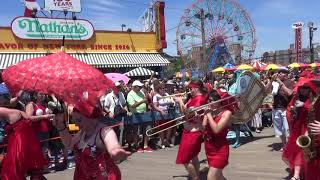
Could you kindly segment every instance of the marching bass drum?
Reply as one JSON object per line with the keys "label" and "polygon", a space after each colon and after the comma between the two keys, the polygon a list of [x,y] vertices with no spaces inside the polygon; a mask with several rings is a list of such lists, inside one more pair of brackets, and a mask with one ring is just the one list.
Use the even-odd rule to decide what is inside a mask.
{"label": "marching bass drum", "polygon": [[239,98],[238,110],[232,115],[232,122],[235,124],[242,124],[246,123],[251,120],[252,116],[253,117],[260,107],[266,94],[266,92],[264,84],[260,81],[258,77],[251,72],[249,71],[244,71],[237,80],[236,83],[236,88],[235,95],[240,95]]}

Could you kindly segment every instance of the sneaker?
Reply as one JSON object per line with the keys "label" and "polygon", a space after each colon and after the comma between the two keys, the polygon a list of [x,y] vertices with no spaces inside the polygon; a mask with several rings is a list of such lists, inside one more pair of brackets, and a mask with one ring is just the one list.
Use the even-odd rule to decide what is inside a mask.
{"label": "sneaker", "polygon": [[232,148],[237,148],[241,146],[241,143],[239,142],[237,142],[231,145]]}
{"label": "sneaker", "polygon": [[166,147],[167,146],[163,145],[162,144],[161,149],[165,149]]}
{"label": "sneaker", "polygon": [[169,144],[169,147],[174,147],[174,144]]}
{"label": "sneaker", "polygon": [[139,153],[143,153],[144,151],[144,149],[140,148],[136,151]]}
{"label": "sneaker", "polygon": [[74,169],[75,167],[75,163],[73,162],[68,162],[67,167],[67,169]]}
{"label": "sneaker", "polygon": [[151,147],[146,147],[145,149],[144,147],[144,152],[153,152],[153,149],[149,148]]}
{"label": "sneaker", "polygon": [[257,133],[261,133],[261,130],[257,129],[254,131]]}

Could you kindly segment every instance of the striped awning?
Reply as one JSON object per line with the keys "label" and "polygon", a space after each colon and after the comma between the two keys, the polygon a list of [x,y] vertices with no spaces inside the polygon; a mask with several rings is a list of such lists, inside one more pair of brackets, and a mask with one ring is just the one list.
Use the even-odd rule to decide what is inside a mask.
{"label": "striped awning", "polygon": [[[158,53],[70,53],[70,55],[81,61],[93,66],[97,68],[108,68],[131,67],[138,67],[159,66],[166,66],[170,64],[170,63],[167,59],[164,54]],[[32,58],[40,57],[48,55],[45,53],[0,53],[0,69],[5,69],[10,66],[16,64],[21,61]]]}
{"label": "striped awning", "polygon": [[124,74],[127,75],[129,77],[144,76],[150,76],[155,73],[156,76],[158,73],[154,71],[144,68],[140,67],[139,67],[137,68],[136,68]]}

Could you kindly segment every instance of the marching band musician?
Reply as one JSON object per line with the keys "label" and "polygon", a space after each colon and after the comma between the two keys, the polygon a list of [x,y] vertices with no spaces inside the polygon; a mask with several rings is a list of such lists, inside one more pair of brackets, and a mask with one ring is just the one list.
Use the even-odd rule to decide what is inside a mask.
{"label": "marching band musician", "polygon": [[[203,125],[205,129],[204,133],[205,141],[205,150],[209,167],[210,167],[207,176],[207,180],[227,180],[223,175],[222,171],[228,163],[229,155],[229,144],[226,137],[227,137],[228,130],[231,125],[232,106],[226,106],[223,110],[216,115],[210,112],[204,116]],[[216,101],[222,98],[225,98],[229,96],[228,93],[220,91],[213,90],[210,94],[209,99],[211,101]],[[210,107],[210,109],[217,109],[220,105],[225,106],[224,102],[220,103],[222,104],[217,104],[216,107]]]}
{"label": "marching band musician", "polygon": [[[315,113],[315,121],[309,124],[308,128],[310,128],[310,131],[312,135],[314,135],[316,143],[315,141],[316,146],[315,147],[317,151],[316,158],[315,156],[312,160],[305,162],[304,166],[305,172],[305,180],[320,180],[320,175],[319,171],[320,167],[320,113]],[[320,108],[320,101],[317,101],[314,106],[316,112],[319,112]]]}
{"label": "marching band musician", "polygon": [[[198,159],[198,155],[201,149],[202,135],[202,117],[195,115],[191,120],[185,123],[179,148],[176,161],[176,164],[183,164],[192,180],[199,180],[199,172],[200,164]],[[206,90],[203,84],[200,80],[193,80],[188,84],[188,88],[190,89],[192,97],[188,100],[185,105],[180,97],[175,97],[175,101],[179,104],[181,113],[186,113],[188,109],[197,107],[203,105],[207,103],[206,94]]]}
{"label": "marching band musician", "polygon": [[303,170],[304,158],[302,150],[296,143],[297,138],[301,135],[304,135],[307,131],[307,127],[308,119],[307,121],[308,114],[310,109],[311,101],[310,97],[316,93],[316,87],[307,79],[302,77],[295,86],[294,91],[295,95],[290,102],[287,108],[286,114],[288,122],[290,134],[286,145],[284,149],[283,155],[283,159],[289,166],[291,170],[293,175],[291,180],[299,180],[304,175],[302,174]]}
{"label": "marching band musician", "polygon": [[[320,131],[320,122],[318,117],[317,119],[318,121],[313,122],[315,123],[310,123],[309,128],[311,129],[311,133],[316,136],[318,136],[317,141],[318,146],[317,149],[317,156],[313,159],[311,161],[305,162],[304,169],[305,167],[305,180],[320,180],[320,175],[319,171],[320,167],[320,146],[319,148],[320,142],[320,137],[319,139]],[[319,102],[316,106],[317,111],[319,111],[320,110],[320,106]],[[319,117],[319,112],[318,115]]]}

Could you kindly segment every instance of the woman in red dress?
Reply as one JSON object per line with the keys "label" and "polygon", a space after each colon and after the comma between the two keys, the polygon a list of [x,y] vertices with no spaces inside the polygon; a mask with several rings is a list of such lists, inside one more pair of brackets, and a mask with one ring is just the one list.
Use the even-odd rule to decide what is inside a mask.
{"label": "woman in red dress", "polygon": [[291,180],[298,180],[303,176],[303,172],[304,158],[302,150],[296,143],[297,138],[301,135],[306,134],[307,130],[307,119],[310,108],[311,103],[310,96],[314,96],[316,92],[316,87],[307,81],[309,80],[301,77],[299,81],[295,86],[294,91],[295,95],[290,102],[287,108],[287,118],[289,126],[290,134],[288,141],[284,149],[283,154],[283,159],[289,166],[292,172],[292,176]]}
{"label": "woman in red dress", "polygon": [[[27,174],[27,172],[31,172],[30,180],[41,180],[45,179],[41,171],[47,164],[47,162],[41,151],[40,144],[32,127],[32,123],[29,119],[36,120],[34,119],[52,118],[54,115],[30,116],[26,115],[24,112],[17,110],[0,107],[0,118],[7,120],[8,124],[5,129],[7,135],[6,139],[7,145],[7,149],[6,154],[2,162],[1,179],[4,180],[24,180]],[[3,95],[0,95],[0,106],[4,106],[9,103],[7,100],[3,99]]]}
{"label": "woman in red dress", "polygon": [[[232,110],[233,106],[228,106],[223,102],[214,106],[209,109],[215,109],[220,107],[225,106],[219,114],[214,114],[210,112],[204,116],[203,125],[205,129],[205,150],[207,158],[208,163],[210,168],[209,169],[207,177],[208,180],[227,180],[223,175],[222,171],[228,163],[229,153],[229,144],[226,137],[227,137],[228,130],[231,125],[231,120]],[[216,101],[224,97],[228,97],[222,92],[213,90],[209,96],[210,101]]]}
{"label": "woman in red dress", "polygon": [[[320,180],[320,172],[319,174],[320,166],[320,113],[315,113],[316,117],[314,122],[309,124],[309,127],[311,132],[314,136],[316,141],[316,145],[315,147],[317,151],[317,156],[309,161],[305,162],[304,166],[305,172],[305,180]],[[316,112],[319,112],[320,110],[320,101],[317,101],[314,107]]]}
{"label": "woman in red dress", "polygon": [[[184,123],[184,127],[180,144],[176,160],[176,164],[183,164],[188,172],[190,177],[194,180],[199,180],[199,170],[200,166],[198,158],[198,155],[201,149],[202,137],[202,121],[203,117],[198,117],[200,116],[196,115],[187,121],[189,122]],[[186,113],[186,109],[191,109],[203,105],[207,103],[206,96],[206,89],[201,81],[191,81],[188,86],[191,92],[192,98],[187,101],[186,106],[180,96],[175,99],[177,103],[179,103],[181,113]]]}
{"label": "woman in red dress", "polygon": [[99,118],[101,114],[98,110],[93,115],[89,117],[84,115],[76,109],[73,109],[72,117],[74,118],[77,126],[79,126],[80,130],[78,133],[73,136],[70,135],[65,123],[63,120],[63,114],[58,114],[56,120],[53,124],[57,127],[63,142],[66,148],[74,150],[76,158],[76,168],[74,174],[74,180],[121,180],[121,174],[118,166],[114,163],[114,159],[117,160],[122,160],[127,158],[131,153],[122,149],[118,142],[117,137],[114,131],[110,128],[99,122]]}

